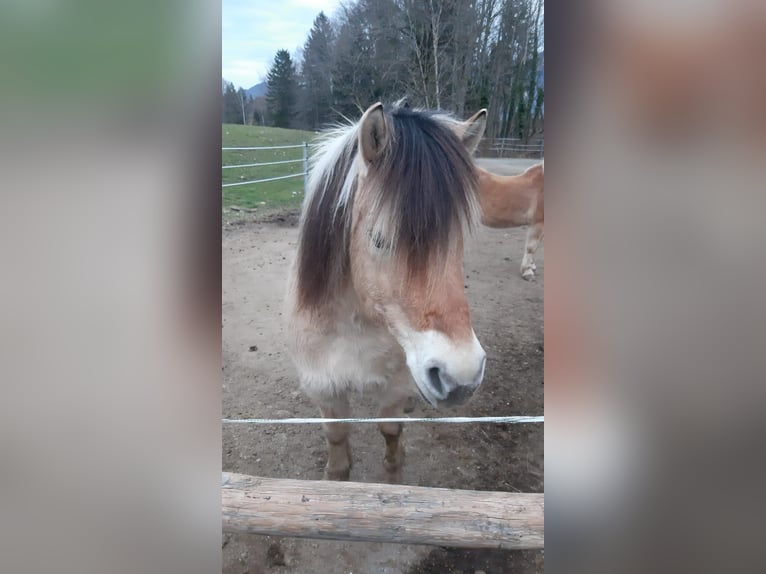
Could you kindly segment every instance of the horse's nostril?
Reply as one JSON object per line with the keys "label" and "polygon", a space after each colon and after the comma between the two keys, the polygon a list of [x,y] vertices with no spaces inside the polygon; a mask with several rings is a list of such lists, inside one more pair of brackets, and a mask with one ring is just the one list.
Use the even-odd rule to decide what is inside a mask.
{"label": "horse's nostril", "polygon": [[440,370],[438,367],[432,367],[428,369],[428,375],[431,386],[435,390],[438,395],[442,395],[444,391],[443,388],[441,379]]}

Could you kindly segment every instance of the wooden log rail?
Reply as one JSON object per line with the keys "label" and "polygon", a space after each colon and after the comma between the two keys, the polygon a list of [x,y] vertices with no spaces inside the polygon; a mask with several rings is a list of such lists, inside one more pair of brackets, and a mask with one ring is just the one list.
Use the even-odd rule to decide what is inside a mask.
{"label": "wooden log rail", "polygon": [[389,542],[475,548],[540,549],[544,547],[544,495],[445,489],[398,485],[263,478],[223,472],[222,481],[223,531],[336,540]]}

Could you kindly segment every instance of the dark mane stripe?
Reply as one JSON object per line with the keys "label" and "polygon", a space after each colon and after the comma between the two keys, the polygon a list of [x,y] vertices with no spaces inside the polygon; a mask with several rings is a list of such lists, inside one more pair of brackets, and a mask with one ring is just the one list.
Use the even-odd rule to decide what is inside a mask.
{"label": "dark mane stripe", "polygon": [[476,199],[477,176],[469,153],[447,122],[452,120],[433,113],[400,107],[390,111],[390,125],[393,129],[393,141],[371,169],[371,179],[375,188],[381,190],[377,217],[390,219],[395,235],[390,238],[397,257],[406,267],[410,276],[424,271],[449,249],[451,237],[473,222],[472,214]]}
{"label": "dark mane stripe", "polygon": [[[327,167],[324,173],[318,174],[315,181],[317,189],[310,190],[303,208],[301,219],[298,253],[298,279],[297,286],[300,306],[308,308],[317,307],[324,303],[330,293],[336,292],[348,272],[349,258],[347,237],[351,215],[351,202],[340,202],[341,191],[350,172],[357,150],[357,138],[352,138],[342,151],[336,165]],[[318,168],[320,162],[314,162]]]}
{"label": "dark mane stripe", "polygon": [[[423,273],[449,250],[453,236],[462,233],[463,226],[471,226],[476,200],[477,177],[469,153],[451,127],[455,121],[443,115],[402,107],[385,109],[386,122],[389,131],[388,142],[381,154],[369,167],[365,188],[376,195],[371,218],[392,234],[384,239],[391,243],[394,255],[406,268],[410,276]],[[317,309],[344,285],[349,273],[349,251],[348,238],[351,228],[352,204],[356,189],[355,158],[357,154],[357,125],[336,136],[346,140],[340,152],[329,142],[315,162],[310,184],[302,214],[299,243],[297,289],[299,306]]]}

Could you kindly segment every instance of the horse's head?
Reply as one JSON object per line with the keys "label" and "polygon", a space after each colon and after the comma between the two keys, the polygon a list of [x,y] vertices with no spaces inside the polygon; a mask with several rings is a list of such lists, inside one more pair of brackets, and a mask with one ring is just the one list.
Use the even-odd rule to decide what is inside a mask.
{"label": "horse's head", "polygon": [[473,330],[463,282],[463,232],[471,222],[475,208],[476,176],[470,156],[478,144],[484,132],[487,111],[483,110],[464,123],[445,116],[401,107],[385,110],[381,104],[375,104],[366,111],[358,124],[355,163],[356,178],[349,200],[351,220],[347,235],[351,283],[366,317],[386,326],[405,351],[407,364],[421,394],[432,405],[454,405],[466,402],[483,379],[486,355]]}

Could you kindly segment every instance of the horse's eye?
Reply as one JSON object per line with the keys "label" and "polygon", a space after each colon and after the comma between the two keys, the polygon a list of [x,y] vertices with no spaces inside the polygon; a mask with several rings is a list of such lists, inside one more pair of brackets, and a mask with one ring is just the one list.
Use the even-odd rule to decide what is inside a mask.
{"label": "horse's eye", "polygon": [[371,233],[370,237],[372,246],[379,251],[389,251],[391,247],[391,243],[384,237],[379,233]]}

